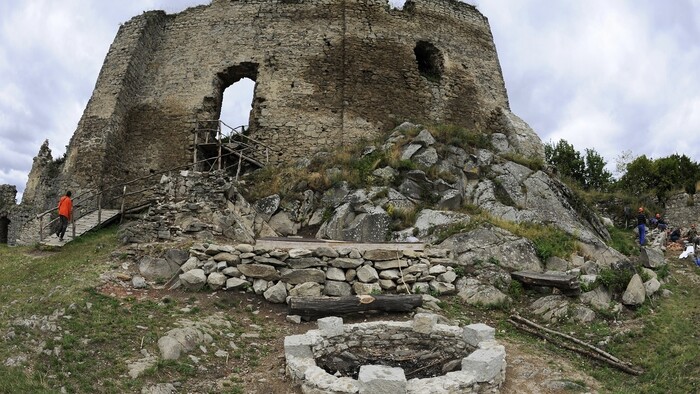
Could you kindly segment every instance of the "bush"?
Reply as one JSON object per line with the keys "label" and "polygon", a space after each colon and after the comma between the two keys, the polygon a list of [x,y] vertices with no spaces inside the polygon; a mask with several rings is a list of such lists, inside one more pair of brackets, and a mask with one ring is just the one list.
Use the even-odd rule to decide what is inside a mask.
{"label": "bush", "polygon": [[607,287],[611,292],[619,294],[626,290],[627,286],[634,274],[634,270],[603,268],[598,275],[597,281]]}

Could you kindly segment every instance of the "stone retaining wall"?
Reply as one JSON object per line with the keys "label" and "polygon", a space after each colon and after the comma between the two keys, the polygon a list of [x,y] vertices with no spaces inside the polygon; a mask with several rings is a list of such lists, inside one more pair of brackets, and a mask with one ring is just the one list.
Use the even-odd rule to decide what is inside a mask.
{"label": "stone retaining wall", "polygon": [[[287,374],[293,379],[301,382],[305,393],[427,393],[475,393],[496,392],[505,379],[506,364],[504,347],[495,341],[495,330],[483,324],[473,324],[462,328],[437,323],[438,315],[418,313],[411,322],[375,322],[344,325],[340,317],[329,317],[318,320],[318,330],[311,330],[305,334],[286,337],[284,343]],[[403,369],[379,365],[362,365],[357,380],[347,377],[334,376],[317,365],[315,360],[327,353],[337,353],[353,346],[368,346],[389,353],[398,347],[422,344],[444,349],[451,346],[465,350],[460,370],[429,378],[407,380]]]}
{"label": "stone retaining wall", "polygon": [[313,249],[272,250],[247,244],[230,245],[198,244],[189,249],[190,257],[180,268],[183,272],[179,277],[181,284],[188,289],[197,290],[207,286],[212,289],[245,289],[250,287],[258,294],[263,294],[268,301],[278,303],[286,302],[287,296],[342,296],[399,292],[448,294],[456,293],[455,282],[459,274],[453,268],[456,264],[448,250],[431,248],[424,251],[406,250],[384,250],[378,249],[362,251],[351,247],[321,247]]}

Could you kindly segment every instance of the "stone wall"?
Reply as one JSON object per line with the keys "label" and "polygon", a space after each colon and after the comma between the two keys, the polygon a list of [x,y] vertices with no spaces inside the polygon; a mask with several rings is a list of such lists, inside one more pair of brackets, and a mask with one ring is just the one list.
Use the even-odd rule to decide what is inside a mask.
{"label": "stone wall", "polygon": [[17,191],[15,186],[9,185],[0,185],[0,244],[4,244],[8,243],[9,228],[11,221],[11,216],[15,208],[16,204],[15,200]]}
{"label": "stone wall", "polygon": [[351,246],[332,246],[310,249],[273,249],[245,244],[232,245],[198,244],[190,248],[190,258],[179,266],[169,264],[163,259],[156,265],[150,257],[140,263],[140,271],[146,280],[158,280],[151,272],[154,266],[170,266],[170,277],[181,270],[180,282],[187,289],[198,290],[206,286],[212,290],[225,289],[233,290],[250,288],[271,302],[283,304],[288,296],[310,297],[323,295],[334,296],[362,295],[384,293],[429,293],[447,295],[457,293],[456,284],[458,275],[453,268],[458,262],[451,257],[450,251],[444,249],[408,250],[360,250]]}
{"label": "stone wall", "polygon": [[700,194],[691,195],[686,193],[680,193],[668,199],[665,209],[665,214],[664,216],[668,224],[673,227],[681,227],[688,228],[692,224],[700,225]]}
{"label": "stone wall", "polygon": [[[419,313],[410,322],[376,322],[352,324],[344,324],[340,317],[329,317],[318,320],[318,330],[312,330],[302,335],[287,336],[284,343],[287,374],[293,379],[301,381],[303,393],[358,393],[362,394],[385,393],[432,393],[461,394],[497,392],[504,381],[506,371],[505,348],[495,341],[495,330],[483,324],[472,324],[461,328],[437,323],[438,315]],[[416,349],[434,349],[433,355],[449,360],[462,361],[451,371],[435,377],[406,379],[408,374],[401,368],[382,365],[361,365],[357,380],[350,377],[340,377],[331,374],[317,365],[317,360],[325,354],[346,355],[353,352],[353,348],[396,357],[403,351],[414,356],[420,353]],[[436,361],[424,359],[425,366]]]}
{"label": "stone wall", "polygon": [[172,16],[159,11],[145,12],[122,25],[107,55],[92,96],[69,145],[64,172],[75,184],[94,187],[126,180],[192,161],[193,120],[218,119],[224,89],[244,77],[254,79],[256,84],[250,128],[251,136],[276,148],[279,155],[270,157],[273,162],[300,158],[317,149],[341,144],[388,129],[406,119],[457,124],[477,128],[485,127],[489,115],[496,107],[508,108],[506,92],[488,22],[474,7],[454,0],[408,1],[402,10],[391,9],[386,0],[238,1],[218,0],[207,6],[194,7]]}

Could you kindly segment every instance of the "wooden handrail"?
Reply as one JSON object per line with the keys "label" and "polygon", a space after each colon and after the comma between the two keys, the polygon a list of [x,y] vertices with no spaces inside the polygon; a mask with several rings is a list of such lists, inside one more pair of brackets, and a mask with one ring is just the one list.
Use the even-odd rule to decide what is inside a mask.
{"label": "wooden handrail", "polygon": [[[277,152],[278,150],[244,134],[245,126],[232,127],[220,120],[193,121],[198,123],[217,122],[216,128],[195,128],[195,151],[194,160],[187,164],[177,166],[132,179],[128,181],[99,189],[88,189],[73,199],[74,208],[76,212],[80,208],[85,208],[94,203],[98,214],[98,223],[101,223],[103,205],[118,199],[122,200],[120,212],[124,212],[133,208],[124,206],[126,197],[136,195],[155,188],[152,187],[126,193],[127,186],[174,171],[190,168],[194,169],[200,164],[213,161],[212,167],[218,163],[220,170],[233,167],[233,165],[223,168],[221,164],[222,158],[234,155],[238,156],[238,168],[235,179],[239,177],[242,160],[257,162],[246,153],[256,151],[260,148],[264,148],[265,156],[265,162],[269,162],[269,151]],[[219,145],[219,156],[198,160],[196,154],[197,149],[196,145],[198,132],[202,131],[212,131],[217,133],[217,141]],[[221,152],[222,125],[230,130],[226,137],[230,139],[234,137],[238,138],[239,149],[226,153]],[[44,225],[43,217],[59,210],[55,207],[37,214],[35,218],[39,220],[39,237],[42,241],[44,237],[44,230],[54,224],[59,218],[54,218]],[[121,195],[104,201],[104,195],[118,188],[123,188]],[[71,220],[73,237],[75,237],[75,221],[94,211],[88,209],[82,216],[74,215]],[[205,141],[210,140],[208,132]],[[240,133],[235,131],[241,129]]]}

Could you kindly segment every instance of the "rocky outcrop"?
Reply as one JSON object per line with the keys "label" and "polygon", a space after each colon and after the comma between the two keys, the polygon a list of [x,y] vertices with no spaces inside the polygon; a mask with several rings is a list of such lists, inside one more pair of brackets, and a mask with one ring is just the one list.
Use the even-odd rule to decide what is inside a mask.
{"label": "rocky outcrop", "polygon": [[543,271],[542,264],[537,255],[534,246],[529,240],[515,236],[507,231],[499,228],[487,225],[464,233],[453,235],[438,246],[452,251],[457,261],[465,265],[479,265],[487,262],[495,264],[513,271],[525,270],[539,272]]}

